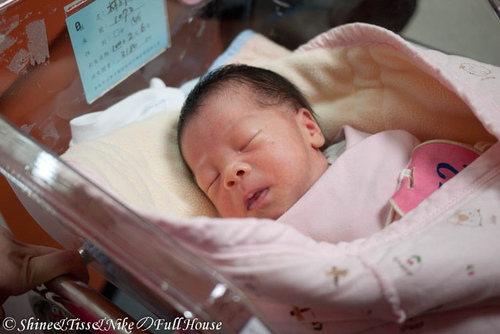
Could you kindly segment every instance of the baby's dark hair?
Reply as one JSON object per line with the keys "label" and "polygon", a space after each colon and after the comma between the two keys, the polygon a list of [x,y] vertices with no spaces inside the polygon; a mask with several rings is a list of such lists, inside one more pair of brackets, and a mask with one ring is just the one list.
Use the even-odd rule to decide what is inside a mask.
{"label": "baby's dark hair", "polygon": [[258,98],[256,102],[263,106],[272,106],[282,104],[288,104],[297,112],[301,107],[306,109],[315,117],[316,117],[308,101],[296,86],[287,79],[280,75],[272,71],[265,69],[246,65],[236,64],[226,65],[203,76],[188,96],[181,110],[178,125],[178,131],[177,136],[179,145],[185,127],[187,123],[197,112],[199,108],[207,98],[231,85],[245,85],[257,94]]}

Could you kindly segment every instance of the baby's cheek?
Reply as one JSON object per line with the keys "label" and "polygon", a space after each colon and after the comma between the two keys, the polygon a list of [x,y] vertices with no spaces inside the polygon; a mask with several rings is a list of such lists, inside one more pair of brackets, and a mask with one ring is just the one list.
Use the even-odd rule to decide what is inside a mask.
{"label": "baby's cheek", "polygon": [[224,198],[220,198],[217,200],[212,202],[216,208],[222,218],[241,218],[245,217],[245,216],[241,209],[240,211],[237,205],[227,196],[224,196]]}

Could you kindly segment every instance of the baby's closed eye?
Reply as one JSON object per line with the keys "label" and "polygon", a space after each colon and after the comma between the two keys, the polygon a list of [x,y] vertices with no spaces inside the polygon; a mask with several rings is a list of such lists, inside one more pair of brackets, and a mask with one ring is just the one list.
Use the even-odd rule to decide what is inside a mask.
{"label": "baby's closed eye", "polygon": [[213,186],[220,176],[220,173],[203,172],[198,174],[199,175],[195,175],[195,181],[199,188],[206,194],[208,194],[209,189]]}
{"label": "baby's closed eye", "polygon": [[208,187],[207,187],[205,192],[208,193],[208,192],[211,188],[218,180],[220,177],[220,173],[218,173],[209,183]]}
{"label": "baby's closed eye", "polygon": [[262,130],[258,130],[256,133],[251,136],[250,137],[247,141],[246,140],[242,146],[242,148],[238,151],[243,152],[251,148],[251,146],[255,141],[255,140],[261,131]]}

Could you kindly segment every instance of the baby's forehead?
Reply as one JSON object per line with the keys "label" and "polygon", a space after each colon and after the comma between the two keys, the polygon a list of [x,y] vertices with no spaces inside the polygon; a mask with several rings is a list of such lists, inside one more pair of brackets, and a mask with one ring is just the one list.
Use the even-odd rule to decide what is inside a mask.
{"label": "baby's forehead", "polygon": [[234,97],[236,96],[240,98],[248,98],[251,100],[256,97],[262,95],[258,92],[258,88],[248,83],[243,83],[232,80],[229,80],[222,83],[215,89],[210,93],[208,94],[208,98],[213,98]]}
{"label": "baby's forehead", "polygon": [[219,86],[215,89],[209,92],[201,100],[189,123],[196,120],[197,126],[203,126],[215,120],[219,120],[223,121],[227,119],[235,120],[244,118],[250,115],[263,114],[267,114],[275,112],[284,113],[288,115],[293,115],[295,110],[291,104],[280,102],[278,98],[273,98],[249,84],[236,82],[231,85],[231,81],[226,81],[223,86]]}
{"label": "baby's forehead", "polygon": [[256,106],[264,97],[258,92],[247,85],[239,84],[230,85],[227,83],[226,85],[219,87],[215,90],[207,94],[202,100],[199,106],[198,110],[201,114],[204,110],[209,109],[215,106],[218,107],[226,107],[228,106],[239,107],[239,109],[245,110],[245,106]]}

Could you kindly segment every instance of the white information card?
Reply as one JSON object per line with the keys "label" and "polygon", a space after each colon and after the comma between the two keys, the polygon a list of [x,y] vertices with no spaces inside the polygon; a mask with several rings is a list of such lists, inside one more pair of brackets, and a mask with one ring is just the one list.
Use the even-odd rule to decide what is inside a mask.
{"label": "white information card", "polygon": [[169,47],[170,41],[167,22],[166,5],[163,0],[79,0],[65,7],[66,15],[66,22],[84,89],[87,102],[91,103]]}

